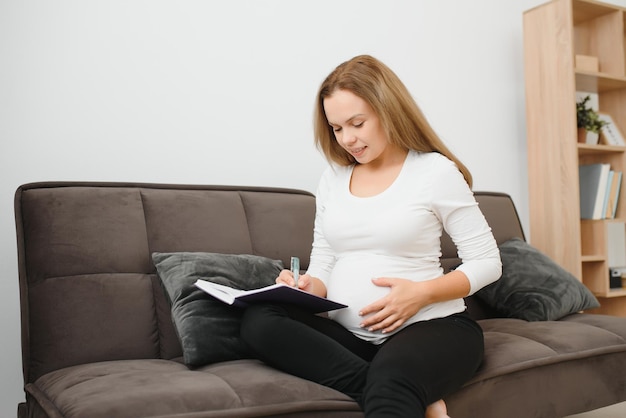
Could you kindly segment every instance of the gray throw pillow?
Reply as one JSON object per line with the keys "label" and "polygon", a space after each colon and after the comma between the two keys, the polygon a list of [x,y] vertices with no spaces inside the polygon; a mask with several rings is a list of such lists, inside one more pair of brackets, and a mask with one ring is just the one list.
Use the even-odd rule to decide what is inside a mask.
{"label": "gray throw pillow", "polygon": [[198,278],[239,289],[246,290],[272,285],[283,267],[282,261],[258,256],[192,252],[179,252],[177,253],[153,253],[152,258],[163,285],[170,300],[172,317],[182,347],[184,363],[191,368],[217,362],[251,357],[244,343],[239,336],[239,328],[242,311],[215,299],[193,285]]}
{"label": "gray throw pillow", "polygon": [[593,294],[576,278],[545,255],[521,239],[514,238],[501,244],[500,248],[503,270],[501,278],[495,282],[478,291],[476,296],[501,313],[509,317],[523,319],[529,321],[557,320],[567,315],[583,310],[597,308],[600,304]]}

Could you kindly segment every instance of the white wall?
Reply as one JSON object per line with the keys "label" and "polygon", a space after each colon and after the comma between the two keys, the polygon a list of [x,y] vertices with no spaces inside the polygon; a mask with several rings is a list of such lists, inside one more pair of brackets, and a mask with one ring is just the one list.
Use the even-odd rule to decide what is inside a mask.
{"label": "white wall", "polygon": [[[502,191],[513,195],[526,229],[528,219],[522,39],[522,12],[544,1],[458,0],[340,0],[293,1],[279,0],[166,1],[0,0],[0,264],[1,268],[0,293],[2,344],[0,383],[0,416],[14,416],[17,403],[23,399],[21,370],[17,266],[12,194],[21,183],[51,180],[84,180],[284,186],[314,191],[325,163],[312,144],[311,118],[315,92],[320,82],[337,64],[358,54],[369,53],[383,60],[401,76],[441,136],[474,173],[476,190]],[[613,0],[624,7],[626,0]]]}

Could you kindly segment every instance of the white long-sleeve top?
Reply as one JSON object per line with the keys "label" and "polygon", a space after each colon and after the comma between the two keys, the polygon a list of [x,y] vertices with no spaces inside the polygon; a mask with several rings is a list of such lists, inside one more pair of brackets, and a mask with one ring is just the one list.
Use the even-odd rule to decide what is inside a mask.
{"label": "white long-sleeve top", "polygon": [[[379,344],[394,333],[371,332],[358,326],[363,320],[358,314],[360,309],[387,294],[390,288],[376,286],[370,280],[375,277],[393,277],[421,281],[433,279],[443,275],[440,239],[444,228],[455,244],[462,263],[457,269],[465,273],[470,283],[470,295],[498,279],[501,274],[500,254],[494,237],[467,183],[454,163],[439,153],[422,153],[410,151],[398,176],[384,192],[371,197],[356,197],[350,193],[350,182],[353,166],[344,167],[332,166],[325,171],[320,181],[316,195],[316,214],[313,245],[310,264],[307,273],[322,280],[327,288],[327,297],[350,306],[328,314],[360,338]],[[466,310],[464,300],[460,298],[426,306],[407,321],[403,326],[419,321],[448,316]]]}

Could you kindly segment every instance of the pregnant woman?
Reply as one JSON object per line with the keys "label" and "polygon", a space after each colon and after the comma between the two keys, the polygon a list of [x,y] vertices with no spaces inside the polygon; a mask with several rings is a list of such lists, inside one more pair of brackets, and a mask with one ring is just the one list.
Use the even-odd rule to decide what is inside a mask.
{"label": "pregnant woman", "polygon": [[[438,137],[402,82],[385,64],[370,56],[358,56],[336,67],[319,88],[315,113],[315,141],[330,163],[320,181],[316,196],[317,203],[313,245],[308,269],[296,283],[300,289],[347,304],[348,308],[330,312],[328,317],[310,314],[290,305],[255,305],[245,311],[241,329],[242,337],[259,358],[273,367],[346,393],[359,403],[367,417],[447,417],[446,407],[442,398],[458,389],[473,376],[482,361],[484,344],[482,330],[467,314],[463,298],[498,279],[501,273],[500,255],[493,235],[473,196],[469,171],[448,149]],[[453,240],[462,262],[456,269],[445,274],[440,263],[441,237],[444,229]],[[275,281],[295,286],[290,270],[284,270]]]}

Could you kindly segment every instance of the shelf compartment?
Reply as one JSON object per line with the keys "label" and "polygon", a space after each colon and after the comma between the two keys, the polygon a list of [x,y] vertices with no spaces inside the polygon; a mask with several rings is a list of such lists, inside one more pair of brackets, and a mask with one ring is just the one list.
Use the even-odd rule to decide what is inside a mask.
{"label": "shelf compartment", "polygon": [[610,75],[606,73],[594,73],[577,70],[575,74],[576,86],[578,90],[590,92],[601,93],[615,90],[626,89],[626,77],[616,76]]}
{"label": "shelf compartment", "polygon": [[581,0],[575,0],[572,2],[573,10],[573,23],[576,25],[608,15],[614,12],[618,7],[611,5]]}
{"label": "shelf compartment", "polygon": [[621,77],[626,76],[624,49],[615,47],[624,43],[624,16],[623,9],[595,2],[579,0],[573,2],[574,44],[574,53],[597,57],[599,64],[599,71],[610,76]]}
{"label": "shelf compartment", "polygon": [[583,284],[595,295],[605,295],[609,294],[609,274],[608,263],[605,261],[600,261],[596,262],[592,262],[582,263]]}

